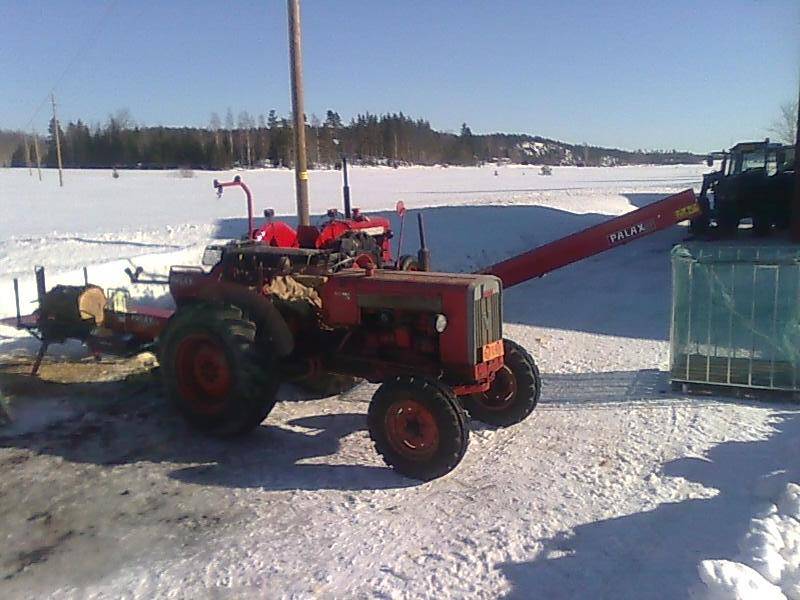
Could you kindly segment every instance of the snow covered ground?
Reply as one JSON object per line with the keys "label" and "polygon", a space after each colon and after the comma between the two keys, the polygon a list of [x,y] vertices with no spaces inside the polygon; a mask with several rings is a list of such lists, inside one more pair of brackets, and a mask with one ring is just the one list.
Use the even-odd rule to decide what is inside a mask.
{"label": "snow covered ground", "polygon": [[[668,381],[669,249],[686,234],[676,227],[506,291],[506,332],[534,354],[544,375],[543,400],[531,419],[503,431],[474,424],[470,448],[462,464],[449,476],[423,485],[395,474],[383,465],[370,446],[363,417],[374,386],[364,385],[340,397],[297,402],[299,391],[286,388],[282,401],[255,435],[232,443],[199,438],[164,406],[157,383],[141,373],[124,382],[114,380],[112,366],[78,363],[91,381],[79,384],[36,383],[6,370],[6,393],[19,399],[17,423],[0,431],[0,593],[4,597],[168,597],[599,598],[766,597],[763,590],[797,599],[799,519],[796,511],[800,415],[797,405],[691,397],[670,391]],[[110,287],[126,282],[121,270],[132,262],[157,273],[176,263],[196,263],[206,240],[235,236],[244,230],[244,201],[237,189],[216,200],[210,180],[230,178],[234,173],[200,173],[187,180],[170,173],[125,172],[115,181],[107,171],[67,171],[63,190],[50,171],[42,184],[22,170],[0,170],[0,317],[12,314],[11,278],[26,275],[34,263],[47,265],[49,283],[78,281],[84,264],[94,282]],[[424,208],[436,268],[472,270],[692,186],[699,187],[702,166],[555,169],[545,178],[533,167],[469,168],[353,169],[353,204],[369,211],[389,211],[400,198],[412,209]],[[292,175],[287,171],[244,172],[258,209],[273,206],[279,214],[293,212]],[[339,173],[314,173],[311,177],[312,211],[319,213],[339,203]],[[31,351],[31,343],[0,328],[0,355],[7,366]],[[22,283],[26,309],[34,294],[30,278]],[[163,303],[158,287],[137,292]],[[60,422],[47,429],[36,409]]]}

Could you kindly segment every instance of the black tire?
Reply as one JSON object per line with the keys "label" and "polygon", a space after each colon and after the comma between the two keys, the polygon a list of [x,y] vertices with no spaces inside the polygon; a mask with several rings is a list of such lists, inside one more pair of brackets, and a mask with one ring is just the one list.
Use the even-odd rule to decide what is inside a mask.
{"label": "black tire", "polygon": [[227,437],[243,434],[257,427],[274,407],[280,382],[274,373],[273,363],[267,351],[256,344],[257,326],[244,316],[238,308],[231,306],[194,305],[180,308],[159,340],[159,363],[167,396],[192,426],[210,434]]}
{"label": "black tire", "polygon": [[717,227],[719,234],[727,237],[736,235],[740,221],[740,217],[737,211],[737,206],[732,203],[727,203],[718,208],[717,220]]}
{"label": "black tire", "polygon": [[701,214],[690,220],[689,227],[689,233],[694,236],[702,236],[708,234],[710,229],[711,213],[710,203],[706,193],[704,192],[698,197],[697,201],[701,209]]}
{"label": "black tire", "polygon": [[771,217],[768,211],[758,211],[752,216],[753,230],[754,235],[761,237],[766,237],[771,233],[772,221]]}
{"label": "black tire", "polygon": [[691,235],[698,236],[706,235],[710,229],[710,218],[706,213],[690,221],[689,228],[689,232]]}
{"label": "black tire", "polygon": [[537,365],[525,348],[510,340],[504,338],[504,368],[497,373],[488,392],[462,397],[465,407],[473,419],[492,425],[504,427],[519,423],[531,414],[537,405],[541,392],[541,378]]}
{"label": "black tire", "polygon": [[316,397],[324,398],[345,393],[353,389],[357,386],[364,382],[364,379],[356,377],[331,373],[320,373],[307,376],[293,382],[297,386]]}
{"label": "black tire", "polygon": [[404,255],[399,258],[398,264],[398,270],[403,271],[419,271],[421,270],[418,258],[412,255]]}
{"label": "black tire", "polygon": [[466,452],[469,440],[469,429],[464,410],[450,389],[436,382],[425,378],[403,376],[395,378],[382,384],[373,397],[368,409],[368,429],[376,449],[386,463],[402,475],[425,481],[443,476],[456,467]]}

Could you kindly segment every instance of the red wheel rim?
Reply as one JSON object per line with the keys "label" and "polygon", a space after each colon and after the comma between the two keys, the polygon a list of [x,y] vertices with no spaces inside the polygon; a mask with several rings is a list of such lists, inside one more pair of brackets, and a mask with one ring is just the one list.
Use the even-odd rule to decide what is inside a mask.
{"label": "red wheel rim", "polygon": [[435,454],[439,445],[439,428],[433,413],[425,406],[416,400],[402,400],[392,404],[386,413],[385,422],[388,440],[394,450],[404,457],[413,460],[419,461],[428,459]]}
{"label": "red wheel rim", "polygon": [[517,391],[516,379],[508,366],[504,365],[502,369],[497,372],[489,390],[481,394],[477,395],[477,399],[484,408],[491,411],[501,411],[509,407],[514,401]]}
{"label": "red wheel rim", "polygon": [[230,364],[222,346],[215,338],[206,334],[195,334],[185,337],[179,344],[176,355],[176,375],[180,395],[197,413],[208,414],[218,413],[223,408],[232,383],[232,376]]}

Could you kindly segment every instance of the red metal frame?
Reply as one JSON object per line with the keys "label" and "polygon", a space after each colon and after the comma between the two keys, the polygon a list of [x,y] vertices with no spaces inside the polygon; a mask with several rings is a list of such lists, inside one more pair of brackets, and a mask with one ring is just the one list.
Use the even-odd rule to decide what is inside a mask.
{"label": "red metal frame", "polygon": [[129,305],[126,311],[120,313],[106,308],[104,316],[104,326],[118,333],[131,335],[143,343],[151,342],[156,339],[166,326],[174,311],[168,309],[135,305]]}
{"label": "red metal frame", "polygon": [[684,191],[631,212],[544,245],[486,268],[481,273],[495,275],[501,279],[505,288],[536,278],[559,268],[588,257],[627,243],[699,215],[702,211],[692,188]]}
{"label": "red metal frame", "polygon": [[213,185],[217,189],[219,197],[225,187],[239,187],[243,189],[246,195],[248,214],[248,231],[247,235],[248,239],[254,239],[253,206],[252,195],[248,186],[243,182],[239,176],[236,176],[233,181],[227,182],[219,182],[218,180],[214,180]]}

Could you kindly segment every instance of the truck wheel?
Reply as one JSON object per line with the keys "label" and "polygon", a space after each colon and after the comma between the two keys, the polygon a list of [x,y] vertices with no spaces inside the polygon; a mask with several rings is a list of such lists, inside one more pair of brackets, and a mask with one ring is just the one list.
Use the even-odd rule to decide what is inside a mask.
{"label": "truck wheel", "polygon": [[445,475],[458,465],[466,451],[469,439],[469,429],[463,409],[450,390],[429,379],[414,377],[397,377],[381,385],[374,395],[368,410],[368,429],[377,451],[387,464],[403,475],[426,481]]}
{"label": "truck wheel", "polygon": [[206,432],[221,436],[234,436],[250,431],[261,423],[274,406],[280,382],[273,374],[272,363],[266,351],[256,345],[256,325],[242,315],[240,310],[231,306],[221,308],[199,305],[179,309],[159,342],[159,360],[167,395],[190,424]]}
{"label": "truck wheel", "polygon": [[504,338],[504,367],[497,372],[489,390],[483,393],[470,395],[463,398],[464,405],[472,418],[494,426],[509,426],[522,421],[533,411],[537,404],[541,393],[541,380],[538,368],[530,355],[521,345]]}
{"label": "truck wheel", "polygon": [[710,219],[707,214],[703,214],[690,221],[689,228],[689,233],[694,236],[706,235],[710,229]]}
{"label": "truck wheel", "polygon": [[736,205],[730,205],[726,204],[718,208],[717,220],[717,229],[720,234],[727,237],[736,235],[740,220]]}

